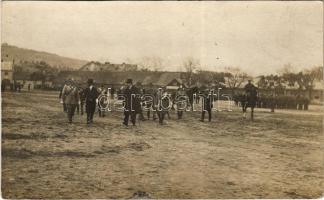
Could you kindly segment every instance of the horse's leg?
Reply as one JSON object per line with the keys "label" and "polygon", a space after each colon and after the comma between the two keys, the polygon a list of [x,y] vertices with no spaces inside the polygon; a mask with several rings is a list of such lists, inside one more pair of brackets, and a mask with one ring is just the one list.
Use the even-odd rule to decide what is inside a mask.
{"label": "horse's leg", "polygon": [[247,110],[246,104],[242,104],[243,116],[243,118],[246,118],[246,108]]}

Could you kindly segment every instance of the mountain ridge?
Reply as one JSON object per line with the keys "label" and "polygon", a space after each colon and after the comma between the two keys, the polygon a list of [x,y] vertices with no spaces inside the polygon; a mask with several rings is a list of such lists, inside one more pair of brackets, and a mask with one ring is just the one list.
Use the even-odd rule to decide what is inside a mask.
{"label": "mountain ridge", "polygon": [[44,51],[40,51],[32,49],[23,48],[12,45],[6,44],[8,43],[4,43],[2,44],[1,45],[1,59],[6,60],[13,60],[16,62],[25,62],[23,61],[32,62],[38,62],[42,61],[47,63],[52,67],[62,69],[68,69],[77,70],[79,69],[84,65],[90,61],[62,56],[57,54]]}

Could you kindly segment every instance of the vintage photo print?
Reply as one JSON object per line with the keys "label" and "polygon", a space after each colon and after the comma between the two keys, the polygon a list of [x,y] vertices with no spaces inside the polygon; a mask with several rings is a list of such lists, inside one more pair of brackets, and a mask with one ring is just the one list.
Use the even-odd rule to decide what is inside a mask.
{"label": "vintage photo print", "polygon": [[111,1],[1,1],[1,12],[1,194],[4,199],[271,199],[295,199],[322,198],[324,189],[323,83],[323,3],[319,1],[167,1]]}

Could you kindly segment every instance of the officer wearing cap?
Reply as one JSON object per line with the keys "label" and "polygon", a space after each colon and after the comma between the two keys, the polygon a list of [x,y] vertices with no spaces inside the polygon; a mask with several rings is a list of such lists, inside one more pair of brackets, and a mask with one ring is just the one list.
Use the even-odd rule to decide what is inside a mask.
{"label": "officer wearing cap", "polygon": [[126,86],[124,90],[125,103],[124,118],[123,124],[126,126],[128,126],[129,118],[129,116],[134,127],[136,124],[136,114],[140,113],[141,110],[140,99],[138,96],[140,93],[138,89],[133,85],[133,80],[131,79],[127,79],[126,82]]}
{"label": "officer wearing cap", "polygon": [[247,84],[246,84],[244,88],[247,95],[249,95],[254,88],[255,90],[255,86],[251,83],[251,79],[249,79]]}
{"label": "officer wearing cap", "polygon": [[69,82],[64,88],[62,92],[62,94],[65,98],[65,102],[66,106],[68,119],[69,123],[72,123],[72,119],[74,115],[75,111],[75,110],[77,106],[80,102],[79,102],[80,100],[78,90],[75,83],[73,81],[69,81]]}
{"label": "officer wearing cap", "polygon": [[202,112],[201,119],[200,121],[204,122],[205,114],[207,111],[208,115],[208,121],[211,122],[212,114],[213,103],[214,99],[213,100],[213,95],[209,89],[205,89],[203,92],[203,96],[201,97],[203,97],[202,106]]}

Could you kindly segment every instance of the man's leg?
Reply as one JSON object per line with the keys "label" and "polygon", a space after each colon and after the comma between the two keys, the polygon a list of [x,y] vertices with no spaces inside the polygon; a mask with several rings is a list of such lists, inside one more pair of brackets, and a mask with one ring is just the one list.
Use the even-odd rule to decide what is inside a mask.
{"label": "man's leg", "polygon": [[162,125],[164,120],[165,112],[164,111],[160,111],[159,123]]}
{"label": "man's leg", "polygon": [[71,107],[70,113],[71,111],[70,116],[70,120],[72,123],[72,119],[74,115],[77,105],[76,104],[72,104]]}
{"label": "man's leg", "polygon": [[93,103],[91,106],[91,113],[90,118],[90,122],[93,123],[93,118],[95,111],[96,107],[96,103]]}
{"label": "man's leg", "polygon": [[84,113],[84,103],[82,101],[80,105],[81,115],[85,114]]}
{"label": "man's leg", "polygon": [[162,118],[161,111],[157,111],[158,118],[160,125],[162,121]]}
{"label": "man's leg", "polygon": [[79,114],[80,109],[80,105],[78,104],[76,104],[77,115],[78,114]]}
{"label": "man's leg", "polygon": [[85,109],[86,107],[87,120],[87,124],[91,123],[90,122],[90,103],[88,102],[86,102]]}
{"label": "man's leg", "polygon": [[131,113],[131,121],[133,125],[136,125],[136,113],[137,112],[133,111]]}
{"label": "man's leg", "polygon": [[204,109],[202,112],[201,119],[201,121],[204,121],[205,113]]}
{"label": "man's leg", "polygon": [[124,120],[123,124],[127,126],[128,126],[129,118],[129,111],[124,111]]}
{"label": "man's leg", "polygon": [[71,111],[70,104],[66,104],[67,116],[69,124],[70,122],[71,124],[71,113],[70,115]]}
{"label": "man's leg", "polygon": [[66,112],[67,112],[67,104],[63,103],[63,111]]}
{"label": "man's leg", "polygon": [[211,122],[212,114],[211,113],[211,109],[208,109],[208,113],[209,117],[208,115],[209,119],[209,122]]}
{"label": "man's leg", "polygon": [[157,119],[156,114],[157,116],[157,111],[153,111],[153,120],[156,120]]}
{"label": "man's leg", "polygon": [[150,110],[147,111],[147,117],[149,121],[150,118]]}
{"label": "man's leg", "polygon": [[102,115],[102,114],[99,104],[98,107],[98,112],[100,118]]}

